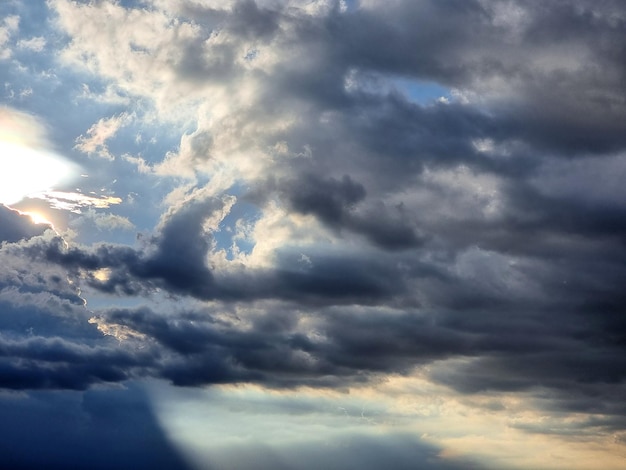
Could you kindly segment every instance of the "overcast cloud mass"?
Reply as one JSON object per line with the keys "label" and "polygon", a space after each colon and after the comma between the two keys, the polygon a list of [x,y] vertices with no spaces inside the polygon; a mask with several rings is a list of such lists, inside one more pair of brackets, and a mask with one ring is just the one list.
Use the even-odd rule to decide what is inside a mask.
{"label": "overcast cloud mass", "polygon": [[18,470],[41,468],[111,469],[164,468],[187,470],[258,469],[619,469],[626,463],[626,4],[621,0],[33,0],[6,0],[0,8],[0,467]]}

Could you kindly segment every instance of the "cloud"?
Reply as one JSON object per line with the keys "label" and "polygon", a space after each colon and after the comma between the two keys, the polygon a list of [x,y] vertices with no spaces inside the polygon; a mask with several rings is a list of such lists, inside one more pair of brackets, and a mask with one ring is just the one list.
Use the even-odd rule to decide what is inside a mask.
{"label": "cloud", "polygon": [[116,229],[127,230],[133,230],[134,226],[128,218],[111,214],[95,214],[94,217],[95,223],[98,228],[102,230],[112,230]]}
{"label": "cloud", "polygon": [[[158,377],[188,388],[222,384],[255,384],[266,389],[364,390],[399,376],[423,379],[456,403],[480,403],[505,397],[522,401],[520,414],[532,410],[554,417],[566,412],[582,418],[557,432],[607,437],[624,429],[624,281],[626,274],[624,193],[626,109],[623,97],[625,20],[622,2],[581,0],[549,2],[434,0],[350,3],[321,1],[149,2],[75,2],[55,0],[48,3],[59,42],[44,47],[59,48],[55,67],[76,74],[70,84],[80,102],[93,107],[87,121],[80,112],[59,135],[60,144],[75,159],[80,152],[104,157],[88,160],[93,187],[44,192],[39,196],[56,208],[73,211],[70,226],[79,233],[70,242],[34,226],[10,209],[2,210],[0,298],[8,306],[0,346],[6,389],[87,389],[95,385]],[[38,47],[31,32],[14,39],[15,25],[3,39],[29,68],[26,51]],[[116,180],[116,193],[136,203],[117,206],[120,215],[93,212],[123,202],[105,187]],[[134,240],[125,240],[115,228],[140,231]],[[510,427],[535,432],[536,424],[521,421]],[[42,96],[33,80],[33,100]]]}
{"label": "cloud", "polygon": [[[297,299],[308,302],[348,302],[369,303],[381,298],[391,298],[392,294],[402,289],[402,283],[391,283],[385,278],[398,269],[373,259],[369,260],[346,254],[338,258],[322,252],[307,270],[302,271],[299,266],[293,266],[292,255],[286,251],[273,269],[247,269],[243,266],[227,265],[220,267],[220,252],[215,250],[211,242],[212,236],[221,220],[226,216],[235,201],[232,197],[221,200],[210,197],[203,200],[190,201],[167,215],[158,234],[150,239],[144,249],[140,250],[125,246],[103,244],[92,250],[74,246],[68,248],[60,237],[50,240],[38,240],[23,248],[24,255],[46,262],[57,264],[73,271],[110,269],[111,273],[105,281],[90,279],[91,287],[108,292],[142,293],[163,287],[175,293],[192,296],[202,300],[218,299],[230,301],[270,298]],[[359,275],[346,275],[354,270],[360,270]]]}
{"label": "cloud", "polygon": [[6,46],[10,39],[13,33],[15,33],[19,28],[19,24],[20,18],[16,15],[12,15],[5,17],[1,27],[0,25],[0,46],[2,46],[4,50],[0,55],[0,59],[9,59],[12,54],[11,48]]}
{"label": "cloud", "polygon": [[27,215],[2,205],[0,208],[0,241],[15,242],[27,238],[42,234],[49,226],[33,223],[32,219]]}
{"label": "cloud", "polygon": [[108,208],[112,205],[120,204],[122,199],[115,196],[91,196],[76,192],[52,191],[46,191],[46,192],[31,194],[30,198],[46,200],[52,208],[73,212],[80,213],[83,208],[89,208],[104,209]]}
{"label": "cloud", "polygon": [[[353,181],[348,175],[344,175],[340,182],[331,177],[326,180],[312,174],[304,174],[299,176],[298,180],[282,182],[278,184],[278,192],[294,212],[307,215],[312,215],[319,219],[323,224],[340,233],[342,229],[363,235],[374,244],[380,247],[388,249],[403,249],[418,246],[421,242],[415,229],[409,221],[405,220],[406,216],[403,212],[402,203],[390,210],[382,202],[359,213],[355,209],[358,204],[366,198],[365,188],[360,184]],[[252,193],[249,197],[255,197]]]}
{"label": "cloud", "polygon": [[46,45],[46,41],[44,37],[40,36],[36,36],[38,37],[33,37],[29,39],[22,39],[17,42],[17,47],[22,49],[26,49],[35,52],[39,52],[43,51]]}
{"label": "cloud", "polygon": [[107,146],[106,141],[114,137],[119,129],[129,122],[131,118],[128,114],[123,113],[118,116],[114,116],[107,119],[101,119],[87,130],[87,136],[82,135],[77,138],[75,148],[89,155],[95,154],[103,158],[110,160],[114,159]]}
{"label": "cloud", "polygon": [[[357,11],[321,10],[314,14],[277,4],[271,9],[247,1],[230,8],[172,7],[155,11],[128,9],[112,4],[81,6],[59,1],[55,5],[62,28],[85,41],[69,45],[65,58],[88,51],[87,67],[100,72],[128,94],[168,93],[173,104],[193,82],[198,100],[210,87],[215,105],[199,104],[196,130],[182,136],[178,152],[166,154],[160,174],[174,175],[223,170],[252,188],[240,199],[190,195],[180,207],[171,209],[142,249],[104,244],[93,248],[41,246],[37,255],[77,271],[111,270],[104,280],[87,276],[90,287],[105,292],[144,294],[158,289],[203,300],[252,302],[267,299],[316,305],[391,305],[443,312],[468,311],[480,319],[495,307],[517,319],[517,304],[538,312],[576,310],[610,292],[616,306],[621,302],[616,285],[622,270],[617,263],[620,211],[612,199],[583,204],[573,195],[557,196],[534,184],[547,167],[568,158],[619,160],[614,151],[622,146],[620,125],[594,119],[601,106],[595,98],[580,93],[576,99],[569,93],[586,80],[607,92],[616,89],[611,74],[587,75],[587,59],[593,56],[618,74],[621,65],[593,39],[566,57],[569,62],[549,62],[560,42],[547,24],[558,24],[563,37],[573,37],[586,26],[610,37],[620,28],[611,19],[616,7],[609,3],[595,10],[599,23],[589,24],[590,3],[578,2],[578,10],[561,2],[549,9],[527,4],[511,11],[476,2],[424,2],[415,5],[397,1],[384,10],[366,2]],[[216,238],[220,224],[243,200],[258,205],[262,215],[252,226],[260,228],[277,203],[289,221],[311,226],[310,239],[298,238],[298,231],[279,248],[265,267],[245,266],[256,254],[225,262]],[[454,90],[459,99],[422,105],[388,85],[395,77],[434,81]],[[164,38],[178,31],[182,39],[168,42],[160,57],[146,41],[154,33],[143,29],[128,33],[131,18],[154,25]],[[605,271],[603,289],[592,287],[588,277],[580,274],[599,244],[607,254],[594,272]],[[554,100],[538,88],[550,87],[565,105],[589,107],[574,120],[538,99]],[[110,41],[87,37],[103,9],[121,21],[106,34]],[[443,348],[442,355],[482,355],[490,351],[457,339],[459,350]],[[148,63],[162,71],[164,80],[147,82],[133,71]],[[573,296],[559,286],[566,272],[567,283],[588,287]],[[124,114],[99,123],[116,131]],[[163,18],[181,13],[183,22],[171,27]],[[113,44],[126,55],[123,61],[108,55]],[[390,344],[380,348],[394,357],[404,355]],[[259,251],[266,241],[252,229]],[[295,262],[303,253],[312,261],[305,266]],[[434,44],[433,48],[420,46],[408,53],[408,44]],[[235,51],[252,50],[256,53],[236,58]],[[222,93],[229,94],[229,106],[222,105]],[[87,19],[79,25],[76,21],[78,10]],[[438,359],[436,343],[427,347]],[[180,60],[166,62],[177,50]],[[376,37],[388,37],[387,43],[373,42]],[[417,351],[407,355],[419,363]],[[403,370],[402,360],[391,369]]]}

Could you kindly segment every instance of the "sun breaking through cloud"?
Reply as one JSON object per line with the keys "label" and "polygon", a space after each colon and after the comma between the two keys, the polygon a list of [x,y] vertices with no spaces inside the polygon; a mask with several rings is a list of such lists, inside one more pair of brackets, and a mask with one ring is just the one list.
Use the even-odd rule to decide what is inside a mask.
{"label": "sun breaking through cloud", "polygon": [[61,183],[66,183],[75,176],[76,165],[57,155],[49,149],[43,133],[42,127],[37,120],[26,114],[7,108],[0,108],[0,202],[4,204],[13,204],[34,193],[51,189]]}

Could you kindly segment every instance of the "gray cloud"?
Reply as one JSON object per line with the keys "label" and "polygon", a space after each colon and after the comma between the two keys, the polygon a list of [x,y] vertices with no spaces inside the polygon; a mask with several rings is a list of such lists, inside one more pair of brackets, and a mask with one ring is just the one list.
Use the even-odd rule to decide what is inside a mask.
{"label": "gray cloud", "polygon": [[[146,21],[168,40],[152,50],[153,36],[135,37],[123,2],[112,7],[119,44],[93,39],[104,2],[79,6],[94,16],[77,23],[77,5],[51,2],[60,29],[74,39],[65,46],[63,59],[85,67],[119,92],[142,101],[125,109],[107,109],[107,116],[134,113],[134,126],[164,119],[180,138],[179,148],[143,153],[153,186],[136,183],[119,161],[112,161],[125,191],[144,191],[146,200],[163,196],[165,212],[143,232],[134,246],[106,241],[69,244],[7,208],[0,208],[1,303],[0,386],[9,389],[86,389],[94,385],[154,376],[184,387],[243,382],[284,389],[306,386],[342,389],[426,367],[425,377],[461,395],[516,393],[531,398],[545,412],[582,412],[592,416],[576,429],[624,430],[624,416],[626,272],[624,190],[626,139],[624,7],[620,1],[533,1],[426,0],[363,3],[344,12],[338,1],[314,11],[298,2],[240,2],[214,9],[191,2],[162,2],[150,9],[131,8],[136,21]],[[111,304],[88,313],[77,286]],[[177,299],[179,310],[159,305],[161,299]],[[146,80],[145,69],[161,72],[159,80]],[[124,147],[120,135],[110,148]],[[190,107],[180,119],[177,106]],[[114,306],[131,298],[134,306]]]}
{"label": "gray cloud", "polygon": [[422,241],[409,221],[405,220],[407,214],[402,209],[401,203],[390,210],[382,203],[358,213],[353,210],[366,196],[365,188],[360,184],[353,181],[348,175],[344,175],[340,181],[333,178],[325,179],[309,174],[303,174],[296,180],[282,183],[279,192],[295,212],[316,217],[326,225],[340,233],[342,229],[363,235],[373,244],[386,249],[402,249],[420,246]]}
{"label": "gray cloud", "polygon": [[15,242],[27,238],[42,234],[46,229],[51,228],[47,225],[38,225],[33,223],[29,217],[0,204],[0,240],[7,242]]}

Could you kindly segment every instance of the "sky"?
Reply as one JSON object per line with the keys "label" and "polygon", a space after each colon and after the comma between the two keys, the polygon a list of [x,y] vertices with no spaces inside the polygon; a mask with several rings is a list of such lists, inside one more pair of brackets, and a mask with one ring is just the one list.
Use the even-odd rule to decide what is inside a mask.
{"label": "sky", "polygon": [[612,470],[626,466],[626,6],[622,0],[14,0],[0,1],[0,467],[16,470],[169,468],[174,470],[457,469]]}

